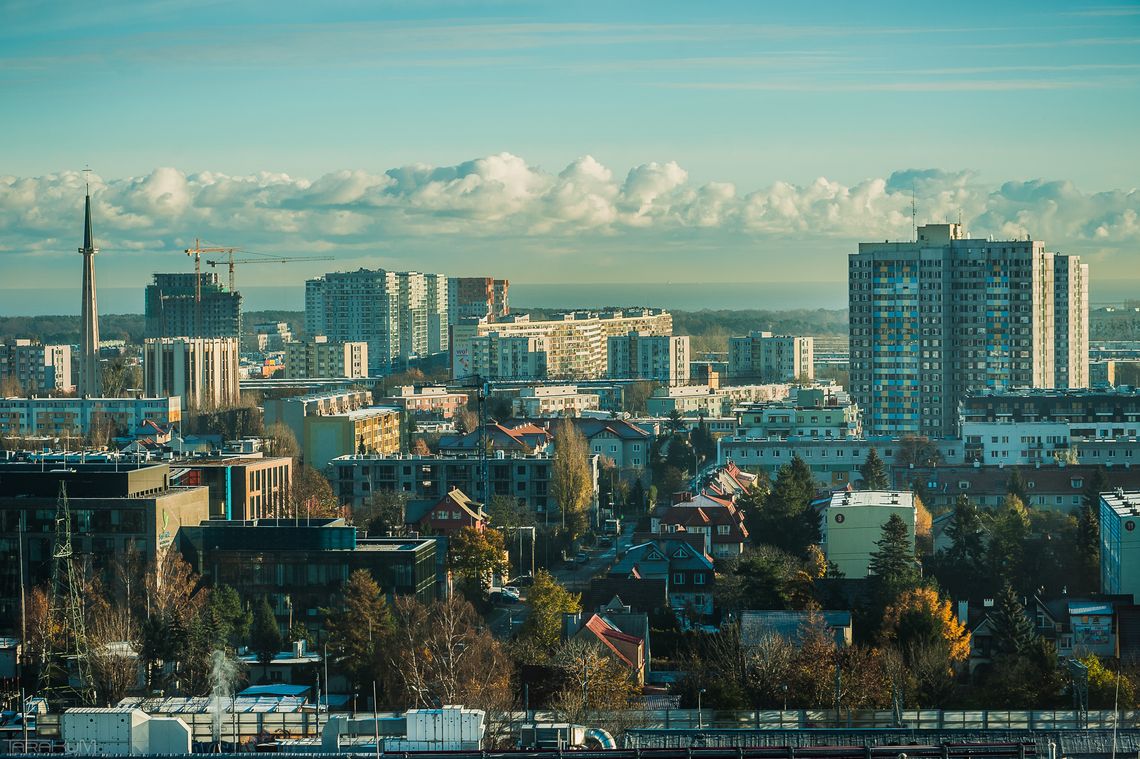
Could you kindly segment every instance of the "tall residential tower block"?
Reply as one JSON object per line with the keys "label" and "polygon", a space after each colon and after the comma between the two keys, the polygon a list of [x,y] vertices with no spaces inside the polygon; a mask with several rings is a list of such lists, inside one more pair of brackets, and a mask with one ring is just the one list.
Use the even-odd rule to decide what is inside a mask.
{"label": "tall residential tower block", "polygon": [[1046,251],[1043,241],[969,238],[960,223],[919,226],[916,241],[862,243],[849,260],[849,286],[851,393],[864,411],[864,430],[871,435],[919,434],[943,438],[956,434],[958,404],[966,390],[1001,390],[1036,387],[1078,387],[1088,383],[1087,339],[1088,322],[1087,269],[1078,258]]}

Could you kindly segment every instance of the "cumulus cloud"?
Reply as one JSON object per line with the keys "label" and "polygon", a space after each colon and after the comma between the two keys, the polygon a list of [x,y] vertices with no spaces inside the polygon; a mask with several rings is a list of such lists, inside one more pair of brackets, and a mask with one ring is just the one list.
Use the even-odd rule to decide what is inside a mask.
{"label": "cumulus cloud", "polygon": [[[922,168],[901,170],[848,185],[823,176],[803,184],[779,180],[759,189],[743,190],[728,182],[695,183],[674,160],[633,166],[622,176],[587,154],[556,173],[530,164],[518,155],[500,153],[449,166],[414,164],[376,174],[358,170],[337,171],[312,180],[271,172],[236,177],[216,172],[188,174],[174,168],[158,168],[143,176],[114,179],[91,178],[99,240],[104,249],[152,254],[179,249],[196,236],[235,245],[288,252],[329,251],[344,259],[377,255],[387,246],[415,240],[422,250],[456,248],[480,239],[488,246],[501,239],[544,253],[591,255],[593,241],[606,240],[606,250],[661,250],[659,240],[695,240],[705,254],[722,241],[729,266],[742,248],[778,239],[783,247],[801,240],[846,254],[859,239],[906,239],[910,234],[912,193],[919,207],[919,222],[964,219],[973,234],[1045,239],[1054,249],[1088,253],[1126,273],[1132,264],[1126,258],[1140,241],[1140,196],[1135,189],[1086,192],[1066,180],[1036,179],[987,184],[974,172]],[[0,176],[0,257],[21,253],[64,254],[75,247],[76,219],[85,177],[76,171],[36,177]]]}

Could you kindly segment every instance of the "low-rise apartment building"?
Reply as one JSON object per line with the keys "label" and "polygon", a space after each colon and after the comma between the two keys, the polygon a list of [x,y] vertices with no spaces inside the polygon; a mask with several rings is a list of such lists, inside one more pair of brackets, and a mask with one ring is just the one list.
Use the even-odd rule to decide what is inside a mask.
{"label": "low-rise apartment building", "polygon": [[735,410],[739,421],[737,435],[749,437],[797,437],[842,440],[862,438],[861,414],[858,407],[841,388],[823,386],[794,388],[788,399],[757,404],[746,404]]}
{"label": "low-rise apartment building", "polygon": [[399,453],[401,446],[402,416],[399,409],[388,407],[371,407],[337,414],[325,415],[311,415],[305,417],[302,447],[306,465],[319,470],[325,468],[330,461],[338,457],[355,453],[362,454],[372,453],[383,455]]}
{"label": "low-rise apartment building", "polygon": [[343,390],[317,393],[281,398],[267,398],[263,403],[264,426],[269,427],[278,423],[283,424],[291,430],[299,443],[303,440],[305,417],[347,413],[367,407],[372,404],[372,392],[365,390]]}
{"label": "low-rise apartment building", "polygon": [[860,579],[868,577],[871,556],[879,548],[876,544],[882,537],[882,528],[892,516],[897,515],[906,526],[910,552],[913,556],[915,548],[915,531],[917,512],[914,494],[907,491],[845,491],[834,494],[822,510],[820,522],[823,548],[827,560],[835,564],[846,578]]}
{"label": "low-rise apartment building", "polygon": [[[483,457],[476,454],[436,455],[403,455],[393,456],[359,455],[345,456],[332,460],[331,484],[341,502],[356,508],[364,506],[375,491],[393,491],[406,494],[410,500],[433,500],[441,498],[456,487],[483,504],[495,496],[511,497],[527,508],[552,520],[557,518],[558,507],[550,493],[550,484],[553,459],[552,454],[516,455],[497,452],[487,459],[486,481],[489,488],[484,487]],[[592,489],[595,494],[592,507],[596,512],[597,502],[598,456],[589,456]]]}
{"label": "low-rise apartment building", "polygon": [[599,410],[600,400],[597,394],[579,391],[577,387],[572,385],[527,386],[518,390],[518,395],[513,402],[513,412],[516,417],[579,417],[583,411]]}
{"label": "low-rise apartment building", "polygon": [[400,408],[407,416],[440,419],[450,419],[466,408],[468,397],[465,393],[450,392],[446,386],[427,386],[417,387],[408,385],[395,388],[392,395],[382,399],[380,403]]}
{"label": "low-rise apartment building", "polygon": [[786,384],[743,385],[714,388],[706,385],[697,385],[656,388],[646,403],[649,416],[668,417],[674,410],[684,416],[702,416],[717,417],[731,415],[734,408],[744,403],[756,403],[787,398],[791,388]]}
{"label": "low-rise apartment building", "polygon": [[0,436],[27,437],[37,436],[60,437],[82,437],[88,434],[94,425],[110,424],[112,428],[127,434],[143,426],[149,420],[164,429],[182,420],[181,399],[176,397],[140,398],[0,398]]}
{"label": "low-rise apartment building", "polygon": [[306,340],[289,342],[285,346],[285,369],[287,378],[363,378],[368,376],[368,343],[363,341],[331,342],[326,336],[318,335]]}

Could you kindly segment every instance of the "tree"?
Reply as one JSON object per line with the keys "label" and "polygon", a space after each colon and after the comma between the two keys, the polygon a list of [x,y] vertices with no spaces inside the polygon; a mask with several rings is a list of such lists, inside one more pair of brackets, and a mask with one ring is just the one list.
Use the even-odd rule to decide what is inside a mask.
{"label": "tree", "polygon": [[800,457],[795,456],[791,463],[783,465],[778,471],[776,481],[767,495],[761,508],[746,509],[746,523],[753,540],[770,544],[795,555],[803,555],[808,546],[820,542],[820,529],[818,515],[810,505],[815,493],[815,482],[810,470]]}
{"label": "tree", "polygon": [[588,526],[588,514],[587,510],[594,493],[594,485],[590,468],[588,444],[584,436],[573,423],[565,420],[558,425],[554,437],[554,455],[549,492],[562,513],[563,526],[573,540],[584,534]]}
{"label": "tree", "polygon": [[693,430],[689,437],[693,449],[696,455],[698,465],[715,458],[717,454],[717,444],[702,413],[698,425]]}
{"label": "tree", "polygon": [[1093,653],[1078,660],[1088,668],[1088,706],[1093,709],[1118,709],[1125,710],[1132,709],[1136,702],[1135,688],[1130,678],[1120,672],[1113,672],[1105,666],[1101,659]]}
{"label": "tree", "polygon": [[487,508],[488,516],[492,525],[501,530],[507,530],[519,527],[528,527],[534,525],[534,515],[526,506],[524,502],[509,496],[496,495],[491,498]]}
{"label": "tree", "polygon": [[1030,498],[1028,489],[1020,468],[1014,467],[1011,472],[1007,482],[1007,495],[1015,497],[1020,500],[1023,504],[1030,504]]}
{"label": "tree", "polygon": [[994,647],[997,652],[1008,655],[1022,655],[1027,653],[1037,637],[1032,623],[1026,613],[1025,609],[1009,582],[1003,585],[990,618]]}
{"label": "tree", "polygon": [[687,424],[684,417],[678,409],[674,407],[667,416],[664,428],[675,435],[683,432],[686,428]]}
{"label": "tree", "polygon": [[888,486],[888,480],[885,465],[875,447],[871,447],[869,452],[864,462],[859,468],[863,479],[863,489],[868,490],[886,490]]}
{"label": "tree", "polygon": [[485,529],[480,531],[470,527],[465,527],[457,532],[450,542],[450,564],[457,574],[475,588],[484,589],[490,587],[494,574],[505,572],[507,568],[506,550],[502,533],[494,529]]}
{"label": "tree", "polygon": [[327,478],[315,469],[305,466],[295,467],[292,487],[290,492],[293,512],[297,518],[325,518],[341,516],[342,510]]}
{"label": "tree", "polygon": [[300,447],[293,430],[283,423],[279,421],[273,423],[267,428],[265,441],[270,455],[288,457],[296,459],[300,454]]}
{"label": "tree", "polygon": [[1086,504],[1080,507],[1075,545],[1075,558],[1077,565],[1077,575],[1074,579],[1074,591],[1094,592],[1099,589],[1100,573],[1100,533],[1099,510]]}
{"label": "tree", "polygon": [[235,589],[228,585],[222,584],[211,591],[203,613],[203,617],[210,635],[209,643],[210,649],[214,650],[228,646],[234,648],[242,644],[249,638],[252,621],[252,613],[244,608]]}
{"label": "tree", "polygon": [[623,410],[634,416],[648,416],[647,402],[656,388],[656,383],[645,381],[638,381],[625,386],[622,400]]}
{"label": "tree", "polygon": [[406,513],[408,498],[407,494],[393,490],[377,489],[372,491],[366,506],[357,511],[356,518],[358,522],[363,521],[369,536],[403,535],[406,528]]}
{"label": "tree", "polygon": [[101,363],[100,367],[102,393],[104,397],[127,397],[130,390],[140,390],[143,386],[143,379],[141,367],[134,359],[124,356],[117,356]]}
{"label": "tree", "polygon": [[325,627],[328,634],[327,643],[330,654],[350,682],[353,692],[357,692],[367,683],[382,679],[381,652],[393,629],[393,620],[384,595],[376,581],[367,570],[359,569],[352,572],[342,590],[339,607],[325,610]]}
{"label": "tree", "polygon": [[906,435],[900,439],[895,459],[897,465],[903,467],[933,467],[942,463],[941,453],[936,444],[925,436]]}
{"label": "tree", "polygon": [[940,597],[934,589],[919,588],[906,591],[884,611],[881,637],[897,654],[900,666],[891,667],[896,690],[900,688],[914,694],[913,703],[931,707],[943,705],[952,693],[954,668],[968,658],[970,651],[970,633],[955,615],[949,601]]}
{"label": "tree", "polygon": [[263,596],[259,603],[255,605],[250,633],[250,647],[256,654],[258,662],[262,664],[268,674],[268,666],[282,649],[283,645],[283,639],[275,616],[267,598]]}
{"label": "tree", "polygon": [[1093,510],[1099,518],[1100,494],[1110,490],[1110,485],[1104,467],[1098,466],[1092,472],[1083,490],[1082,501],[1082,505]]}
{"label": "tree", "polygon": [[556,648],[560,639],[563,614],[581,611],[581,594],[570,593],[545,570],[540,569],[536,573],[533,584],[527,596],[527,604],[529,612],[520,631],[520,638],[527,640],[540,650],[549,653]]}
{"label": "tree", "polygon": [[986,565],[986,529],[980,512],[967,496],[959,495],[955,503],[953,514],[944,532],[951,545],[937,554],[932,564],[935,574],[940,582],[955,599],[977,592],[988,584]]}
{"label": "tree", "polygon": [[436,703],[461,704],[493,713],[504,711],[510,707],[512,699],[510,663],[501,645],[482,624],[473,606],[459,595],[453,595],[446,600],[424,604],[412,597],[399,597],[394,604],[394,632],[387,649],[389,670],[393,673],[395,689],[400,705],[411,707],[431,706]]}
{"label": "tree", "polygon": [[560,671],[562,686],[553,699],[551,705],[563,721],[579,724],[587,723],[587,717],[593,711],[598,717],[620,715],[629,710],[637,690],[628,670],[598,645],[579,640],[572,640],[562,645],[553,657],[553,665]]}
{"label": "tree", "polygon": [[880,608],[884,608],[891,603],[903,592],[917,587],[920,577],[914,554],[912,539],[908,528],[898,514],[892,514],[882,527],[880,539],[874,542],[877,548],[871,555],[868,567],[872,589]]}
{"label": "tree", "polygon": [[1029,531],[1029,519],[1027,510],[1023,502],[1015,496],[1007,495],[1002,504],[990,518],[990,538],[987,554],[987,562],[990,578],[1006,578],[1017,590],[1028,591],[1032,585],[1032,578],[1027,577],[1024,570],[1025,546]]}

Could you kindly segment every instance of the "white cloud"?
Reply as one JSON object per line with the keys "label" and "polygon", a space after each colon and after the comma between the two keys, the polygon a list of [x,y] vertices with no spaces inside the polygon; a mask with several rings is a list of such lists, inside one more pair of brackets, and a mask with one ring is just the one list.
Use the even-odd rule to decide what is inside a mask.
{"label": "white cloud", "polygon": [[[583,156],[555,174],[508,152],[449,166],[410,165],[375,174],[360,170],[337,171],[312,180],[270,172],[237,177],[215,172],[188,174],[173,168],[159,168],[144,176],[105,180],[92,176],[97,238],[104,250],[158,259],[196,237],[255,250],[287,253],[328,252],[354,262],[381,255],[415,257],[408,265],[448,270],[464,251],[533,252],[515,263],[486,262],[512,276],[511,267],[548,261],[528,277],[558,279],[581,274],[581,265],[602,262],[600,240],[605,240],[606,261],[634,258],[628,270],[650,280],[685,274],[685,267],[706,265],[709,251],[723,250],[721,264],[728,267],[756,261],[750,252],[770,239],[837,256],[851,251],[859,240],[909,237],[913,190],[919,222],[963,219],[973,234],[1044,239],[1053,249],[1087,253],[1111,275],[1132,276],[1134,265],[1128,257],[1140,241],[1140,194],[1135,190],[1084,191],[1065,180],[1032,179],[989,185],[971,171],[908,169],[846,185],[824,176],[803,185],[779,180],[763,188],[744,192],[728,182],[693,183],[676,161],[652,162],[631,168],[622,179],[591,156]],[[18,255],[69,255],[79,242],[79,218],[84,176],[77,171],[34,177],[0,176],[0,265],[11,271],[32,271]],[[649,278],[641,266],[667,254],[671,268]],[[796,261],[783,258],[762,265],[793,272]],[[128,274],[136,279],[149,273],[136,258]],[[841,258],[826,259],[835,263],[834,279],[845,276]],[[675,254],[689,240],[700,254]]]}

